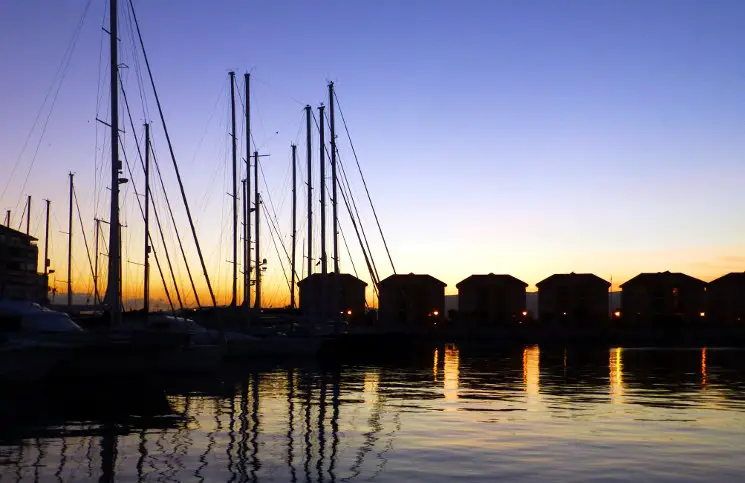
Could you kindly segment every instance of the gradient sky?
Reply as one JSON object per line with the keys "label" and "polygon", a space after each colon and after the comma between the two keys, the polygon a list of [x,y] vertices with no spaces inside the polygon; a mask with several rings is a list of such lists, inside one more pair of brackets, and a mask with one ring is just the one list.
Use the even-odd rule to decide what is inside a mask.
{"label": "gradient sky", "polygon": [[[289,233],[289,143],[296,142],[304,166],[303,105],[326,102],[326,81],[333,80],[398,271],[431,273],[448,284],[447,293],[456,293],[455,284],[472,273],[511,273],[532,285],[555,272],[588,271],[619,283],[642,271],[680,270],[708,280],[728,271],[745,270],[745,136],[745,45],[742,41],[745,3],[738,1],[433,1],[322,2],[135,0],[139,20],[211,275],[223,302],[230,283],[229,110],[227,71],[252,72],[254,140],[264,157],[266,179],[286,240]],[[27,194],[34,195],[33,230],[43,236],[42,197],[54,201],[52,264],[64,280],[67,172],[76,171],[77,191],[89,238],[94,214],[107,218],[107,184],[97,171],[109,160],[105,129],[94,118],[108,119],[107,36],[101,31],[106,1],[92,0],[43,137],[38,139],[50,106],[40,109],[67,48],[88,0],[3,0],[0,4],[0,116],[1,210],[12,209],[16,226]],[[133,298],[141,286],[142,228],[132,192],[124,195],[126,282]],[[152,96],[146,101],[150,115],[143,114],[128,20],[121,16],[122,73],[137,124],[158,119]],[[269,234],[262,241],[268,264],[265,302],[286,303],[286,287]],[[153,126],[154,141],[172,203],[180,198],[160,126]],[[80,242],[75,252],[76,291],[86,291],[88,262]],[[392,273],[377,236],[372,246],[382,277]],[[343,224],[358,270],[364,267],[345,213]],[[351,177],[354,160],[339,122],[340,148]],[[135,161],[131,129],[126,127],[127,155]],[[362,211],[369,236],[376,230],[368,209]],[[353,179],[358,203],[365,201],[358,176]],[[182,232],[188,233],[182,207],[176,213]],[[351,270],[345,250],[341,267]],[[191,247],[192,271],[199,272]]]}

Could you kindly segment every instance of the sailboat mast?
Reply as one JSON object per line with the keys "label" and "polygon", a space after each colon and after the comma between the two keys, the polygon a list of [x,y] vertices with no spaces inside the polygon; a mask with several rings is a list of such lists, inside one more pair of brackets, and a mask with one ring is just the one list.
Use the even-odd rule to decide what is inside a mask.
{"label": "sailboat mast", "polygon": [[297,206],[296,185],[296,176],[297,172],[296,161],[296,156],[297,146],[294,144],[291,145],[292,157],[292,231],[291,262],[291,273],[290,296],[290,308],[296,308],[295,297],[296,263],[296,210]]}
{"label": "sailboat mast", "polygon": [[104,299],[111,313],[112,327],[118,326],[121,318],[120,295],[120,277],[121,269],[120,246],[119,195],[119,181],[120,166],[119,153],[118,84],[118,49],[117,0],[109,0],[110,24],[109,28],[110,40],[110,72],[111,116],[110,120],[111,134],[111,177],[110,181],[111,197],[110,202],[108,276],[106,293]]}
{"label": "sailboat mast", "polygon": [[323,104],[318,107],[319,117],[319,155],[320,177],[320,207],[321,211],[320,216],[320,228],[321,270],[322,276],[320,290],[320,312],[322,317],[326,318],[328,310],[328,292],[326,240],[326,203],[325,156],[324,121],[324,106]]}
{"label": "sailboat mast", "polygon": [[231,130],[232,152],[232,186],[233,208],[233,254],[232,297],[230,306],[235,308],[237,300],[237,268],[238,264],[237,253],[237,183],[237,160],[235,102],[235,72],[229,72],[231,101]]}
{"label": "sailboat mast", "polygon": [[325,151],[324,128],[324,111],[325,107],[322,105],[318,107],[319,117],[319,154],[320,176],[320,201],[321,211],[320,215],[321,257],[321,271],[325,281],[327,273],[326,235],[326,196],[325,173]]}
{"label": "sailboat mast", "polygon": [[72,306],[72,279],[71,275],[72,271],[71,269],[72,253],[72,242],[73,234],[72,236],[73,224],[73,201],[74,179],[74,175],[71,171],[69,174],[69,205],[68,228],[68,246],[67,281],[67,305]]}
{"label": "sailboat mast", "polygon": [[246,202],[248,194],[247,193],[247,178],[243,178],[241,181],[242,195],[242,212],[243,218],[242,222],[243,230],[243,293],[242,306],[247,306],[248,302],[248,296],[249,292],[247,283],[248,257],[248,253],[246,245],[246,229],[248,213],[249,208]]}
{"label": "sailboat mast", "polygon": [[149,255],[150,251],[149,238],[149,198],[150,190],[149,186],[150,164],[150,127],[149,123],[145,123],[145,204],[144,213],[145,233],[144,256],[144,272],[143,295],[143,310],[146,317],[149,312],[149,282],[150,268]]}
{"label": "sailboat mast", "polygon": [[32,199],[31,195],[28,195],[27,202],[26,226],[26,235],[29,236],[30,234],[30,227],[31,207]]}
{"label": "sailboat mast", "polygon": [[306,114],[306,134],[307,156],[307,241],[308,250],[307,257],[307,276],[309,276],[313,273],[312,246],[312,226],[313,228],[312,219],[312,156],[311,133],[311,106],[307,104],[305,108]]}
{"label": "sailboat mast", "polygon": [[246,145],[246,178],[245,183],[244,206],[246,213],[244,224],[244,303],[245,307],[251,307],[251,273],[252,271],[251,262],[251,178],[250,161],[251,155],[251,137],[250,94],[250,74],[246,73],[244,75],[245,103]]}
{"label": "sailboat mast", "polygon": [[335,114],[334,103],[334,85],[331,81],[329,84],[329,120],[330,134],[331,156],[332,192],[332,220],[333,260],[334,274],[339,275],[340,270],[339,266],[338,243],[338,224],[337,201],[337,177],[336,154]]}
{"label": "sailboat mast", "polygon": [[261,283],[262,262],[260,256],[260,221],[261,201],[258,186],[258,175],[260,167],[259,164],[259,156],[258,152],[254,152],[254,184],[255,214],[255,267],[256,271],[255,278],[256,288],[255,299],[255,303],[254,307],[256,311],[261,311]]}
{"label": "sailboat mast", "polygon": [[101,221],[99,218],[95,218],[95,245],[94,268],[94,274],[93,278],[94,286],[94,303],[97,304],[100,302],[100,296],[98,288],[99,268],[99,253],[100,225]]}
{"label": "sailboat mast", "polygon": [[45,278],[48,277],[49,259],[48,252],[49,254],[49,229],[50,207],[51,201],[48,199],[46,199],[46,211],[45,234],[44,262],[43,274]]}

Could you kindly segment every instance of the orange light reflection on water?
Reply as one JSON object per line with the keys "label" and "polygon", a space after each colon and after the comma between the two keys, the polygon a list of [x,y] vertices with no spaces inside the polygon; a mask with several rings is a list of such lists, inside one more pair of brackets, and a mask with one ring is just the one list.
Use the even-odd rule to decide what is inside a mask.
{"label": "orange light reflection on water", "polygon": [[707,348],[705,347],[701,349],[701,378],[702,390],[706,390],[707,382]]}
{"label": "orange light reflection on water", "polygon": [[376,403],[379,398],[379,390],[380,376],[379,372],[375,371],[369,371],[364,373],[364,381],[363,388],[364,398],[365,402],[370,403]]}
{"label": "orange light reflection on water", "polygon": [[458,400],[459,378],[459,351],[454,344],[449,344],[445,346],[444,353],[443,376],[444,399],[448,402],[454,402]]}
{"label": "orange light reflection on water", "polygon": [[609,380],[611,401],[614,403],[621,403],[624,392],[623,374],[622,349],[619,347],[609,350]]}
{"label": "orange light reflection on water", "polygon": [[524,348],[523,353],[523,377],[524,389],[528,394],[539,395],[540,383],[540,351],[538,346],[536,345]]}

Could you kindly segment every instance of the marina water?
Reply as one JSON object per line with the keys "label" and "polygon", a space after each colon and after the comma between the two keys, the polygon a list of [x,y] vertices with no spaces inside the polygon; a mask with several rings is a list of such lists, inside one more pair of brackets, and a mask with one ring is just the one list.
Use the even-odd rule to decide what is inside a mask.
{"label": "marina water", "polygon": [[382,347],[380,361],[337,364],[268,364],[226,367],[214,375],[146,381],[72,381],[49,384],[41,388],[14,388],[1,392],[0,481],[414,481],[427,482],[478,481],[740,481],[745,475],[745,351],[725,348],[668,349],[634,348],[587,349],[529,346],[486,351],[450,344],[391,359]]}

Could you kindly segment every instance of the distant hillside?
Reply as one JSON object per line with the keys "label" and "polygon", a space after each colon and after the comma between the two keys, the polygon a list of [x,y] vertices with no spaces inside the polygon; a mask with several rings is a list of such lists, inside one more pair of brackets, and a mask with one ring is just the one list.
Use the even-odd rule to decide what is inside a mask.
{"label": "distant hillside", "polygon": [[[526,306],[527,310],[535,314],[538,310],[538,292],[528,292],[526,295]],[[446,312],[450,310],[458,310],[458,295],[445,295],[445,308]],[[610,297],[610,307],[612,311],[620,307],[621,301],[621,291],[617,292],[611,292]]]}

